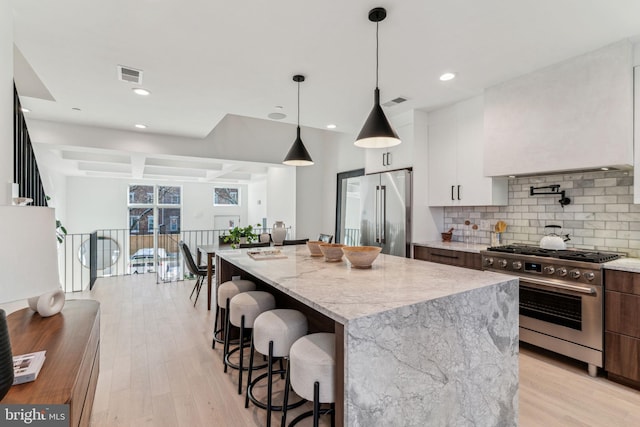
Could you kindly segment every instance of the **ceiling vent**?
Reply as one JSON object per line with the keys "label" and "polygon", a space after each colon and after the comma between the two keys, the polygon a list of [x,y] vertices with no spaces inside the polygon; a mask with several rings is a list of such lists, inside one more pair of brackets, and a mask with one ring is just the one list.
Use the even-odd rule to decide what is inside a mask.
{"label": "ceiling vent", "polygon": [[385,107],[392,107],[396,105],[400,104],[408,100],[404,97],[397,97],[387,102],[382,104]]}
{"label": "ceiling vent", "polygon": [[137,84],[142,84],[142,77],[143,71],[139,70],[129,67],[119,65],[117,66],[118,72],[118,80]]}

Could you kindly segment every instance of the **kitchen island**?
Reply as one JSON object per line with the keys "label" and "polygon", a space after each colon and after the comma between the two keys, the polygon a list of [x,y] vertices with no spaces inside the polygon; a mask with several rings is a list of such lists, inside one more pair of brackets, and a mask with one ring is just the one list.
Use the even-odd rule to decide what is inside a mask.
{"label": "kitchen island", "polygon": [[279,307],[288,306],[303,310],[309,318],[311,332],[324,330],[336,333],[336,425],[364,426],[484,425],[488,426],[517,425],[518,417],[518,280],[514,276],[478,271],[381,254],[370,269],[355,269],[346,261],[331,263],[310,256],[306,246],[282,247],[285,259],[255,260],[247,255],[247,249],[216,252],[217,284],[238,276],[257,281],[258,287],[274,293]]}

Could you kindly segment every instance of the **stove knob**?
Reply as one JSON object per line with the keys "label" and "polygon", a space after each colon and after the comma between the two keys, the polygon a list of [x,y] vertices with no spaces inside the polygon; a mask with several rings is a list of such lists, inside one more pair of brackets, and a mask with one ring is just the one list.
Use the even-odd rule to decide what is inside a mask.
{"label": "stove knob", "polygon": [[512,268],[515,270],[519,270],[522,266],[521,262],[519,261],[514,261],[512,264]]}
{"label": "stove knob", "polygon": [[587,272],[582,275],[589,281],[590,281],[594,280],[595,276],[596,275],[592,272]]}
{"label": "stove knob", "polygon": [[493,258],[489,257],[484,259],[484,265],[488,267],[488,266],[492,266],[494,261]]}
{"label": "stove knob", "polygon": [[562,267],[557,270],[558,275],[563,277],[567,275],[567,269],[564,267]]}
{"label": "stove knob", "polygon": [[580,278],[581,274],[579,270],[571,270],[569,273],[571,278],[576,279]]}
{"label": "stove knob", "polygon": [[498,261],[498,265],[503,268],[506,268],[507,266],[507,260],[505,259],[501,259]]}
{"label": "stove knob", "polygon": [[554,274],[555,270],[556,269],[552,266],[547,266],[544,268],[544,272],[551,275]]}

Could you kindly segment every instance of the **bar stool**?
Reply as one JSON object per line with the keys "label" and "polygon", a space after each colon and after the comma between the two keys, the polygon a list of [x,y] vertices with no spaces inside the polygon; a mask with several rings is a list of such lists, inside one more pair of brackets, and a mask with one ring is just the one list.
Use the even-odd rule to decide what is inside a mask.
{"label": "bar stool", "polygon": [[[275,308],[275,298],[270,293],[262,291],[247,291],[234,296],[230,301],[225,331],[224,354],[225,373],[228,366],[239,370],[238,390],[238,394],[242,394],[242,371],[249,369],[243,365],[244,353],[244,339],[245,329],[249,328],[253,328],[255,320],[261,313],[271,310]],[[240,328],[238,347],[229,351],[230,341],[229,332],[232,325]],[[230,355],[239,351],[239,362],[237,365],[230,362],[229,359]]]}
{"label": "bar stool", "polygon": [[[331,414],[331,427],[335,425],[334,381],[335,359],[335,333],[316,333],[302,337],[291,346],[285,384],[285,391],[282,415],[282,427],[285,427],[289,389],[289,385],[300,397],[313,402],[313,411],[305,412],[294,419],[288,426],[292,427],[306,417],[313,416],[313,423],[314,427],[318,426],[320,415]],[[320,410],[320,403],[330,403],[330,407]]]}
{"label": "bar stool", "polygon": [[[256,406],[267,410],[266,426],[271,427],[271,411],[282,411],[282,406],[274,406],[272,403],[273,375],[278,374],[282,375],[286,373],[282,366],[282,359],[288,358],[291,345],[299,339],[307,334],[308,326],[307,318],[300,311],[289,309],[274,309],[260,314],[255,320],[252,335],[250,357],[245,404],[245,408],[248,408],[250,399]],[[254,349],[260,353],[268,356],[267,365],[267,372],[260,375],[252,380]],[[262,402],[253,396],[253,387],[264,378],[267,378],[267,403]],[[301,400],[293,404],[288,405],[288,410],[303,404],[306,400]],[[273,371],[273,363],[276,359],[280,361],[280,369]]]}
{"label": "bar stool", "polygon": [[[242,292],[252,291],[255,290],[256,286],[254,282],[247,280],[231,280],[218,285],[215,317],[214,322],[214,328],[212,344],[212,348],[215,349],[216,342],[223,344],[225,340],[219,338],[219,334],[223,332],[229,312],[229,301],[236,295]],[[218,328],[218,320],[220,316],[221,309],[225,308],[225,315],[219,330]]]}

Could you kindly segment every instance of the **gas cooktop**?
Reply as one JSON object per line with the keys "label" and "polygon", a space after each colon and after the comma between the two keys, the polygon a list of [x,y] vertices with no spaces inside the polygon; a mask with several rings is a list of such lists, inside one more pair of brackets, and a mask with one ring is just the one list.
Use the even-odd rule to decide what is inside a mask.
{"label": "gas cooktop", "polygon": [[542,257],[548,257],[569,260],[597,263],[602,263],[614,260],[619,258],[621,254],[577,249],[558,250],[544,249],[536,246],[521,244],[513,244],[511,245],[498,246],[486,248],[489,251],[525,255],[530,255]]}

